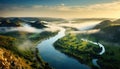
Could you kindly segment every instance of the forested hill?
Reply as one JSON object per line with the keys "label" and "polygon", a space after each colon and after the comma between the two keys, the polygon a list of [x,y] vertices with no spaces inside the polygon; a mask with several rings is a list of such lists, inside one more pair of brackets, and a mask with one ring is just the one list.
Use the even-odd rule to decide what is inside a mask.
{"label": "forested hill", "polygon": [[40,21],[42,20],[38,20],[40,19],[33,21],[35,22],[29,22],[31,21],[20,18],[0,18],[0,27],[21,27],[25,25],[23,24],[27,24],[33,27],[38,28],[45,28],[46,26],[45,27],[43,22]]}
{"label": "forested hill", "polygon": [[120,33],[120,19],[114,21],[106,20],[102,22],[93,28],[95,29],[99,29],[101,30],[97,33],[93,34],[95,36],[99,38],[99,39],[103,39],[107,41],[112,42],[120,43],[120,35],[119,37]]}

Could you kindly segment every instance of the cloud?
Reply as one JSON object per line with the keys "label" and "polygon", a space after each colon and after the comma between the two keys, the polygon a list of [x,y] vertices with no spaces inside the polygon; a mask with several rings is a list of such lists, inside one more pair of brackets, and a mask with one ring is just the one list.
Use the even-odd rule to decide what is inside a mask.
{"label": "cloud", "polygon": [[10,5],[10,7],[6,9],[2,9],[0,12],[3,13],[2,16],[25,16],[23,15],[30,16],[43,16],[58,17],[68,18],[81,17],[120,17],[120,1],[116,1],[109,3],[95,4],[87,6],[67,6],[63,3],[60,4],[55,6],[49,6],[35,5],[26,7],[24,6],[15,6],[17,7],[13,6],[11,7]]}
{"label": "cloud", "polygon": [[65,6],[64,2],[63,4],[62,2],[61,6]]}
{"label": "cloud", "polygon": [[107,10],[105,9],[110,10],[119,10],[120,6],[120,2],[112,2],[114,3],[109,3],[101,4],[97,4],[89,6],[88,8],[93,9],[100,9],[101,10],[102,9]]}

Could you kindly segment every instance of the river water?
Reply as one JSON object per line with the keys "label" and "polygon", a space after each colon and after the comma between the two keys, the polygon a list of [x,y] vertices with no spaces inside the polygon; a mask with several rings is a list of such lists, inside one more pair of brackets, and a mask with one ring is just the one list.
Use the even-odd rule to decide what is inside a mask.
{"label": "river water", "polygon": [[51,66],[56,69],[90,69],[87,65],[83,64],[82,64],[75,59],[66,55],[65,54],[60,52],[54,48],[53,43],[60,38],[63,38],[61,37],[65,36],[65,29],[61,28],[60,31],[56,36],[52,37],[49,39],[43,41],[39,44],[38,45],[38,49],[40,52],[40,54],[43,60],[49,63],[50,65]]}
{"label": "river water", "polygon": [[[39,51],[39,55],[43,58],[42,59],[50,64],[50,66],[56,69],[90,69],[90,67],[84,64],[82,64],[77,60],[69,56],[65,55],[65,54],[60,52],[54,48],[53,43],[58,40],[58,39],[63,37],[64,35],[65,37],[65,29],[61,27],[60,28],[60,32],[55,36],[48,39],[44,40],[39,44],[38,45],[37,47]],[[94,61],[93,59],[93,64],[97,66],[97,59],[95,59]],[[105,49],[103,53],[103,51],[99,53],[101,53],[101,56],[105,51]],[[99,43],[102,48],[104,48],[104,46],[101,46],[103,45]],[[92,44],[97,44],[97,43],[90,41],[88,41],[94,43]]]}
{"label": "river water", "polygon": [[[102,48],[101,52],[99,52],[99,55],[101,55],[105,53],[105,49],[103,45],[100,43],[94,42],[83,38],[80,40],[86,41],[99,46],[101,48]],[[98,59],[96,58],[92,59],[92,61],[93,65],[99,68],[101,67],[97,64]]]}

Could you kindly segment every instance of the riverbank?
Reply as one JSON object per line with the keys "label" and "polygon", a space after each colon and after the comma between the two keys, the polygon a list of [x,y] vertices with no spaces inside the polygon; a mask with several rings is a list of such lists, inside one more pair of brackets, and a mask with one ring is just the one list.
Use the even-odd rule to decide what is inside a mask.
{"label": "riverbank", "polygon": [[69,56],[65,54],[60,52],[61,51],[56,50],[53,45],[55,42],[56,41],[61,38],[65,36],[66,29],[65,31],[65,29],[61,27],[59,33],[53,37],[50,38],[43,41],[39,44],[38,45],[37,47],[39,51],[39,55],[41,56],[43,60],[49,63],[50,65],[51,66],[56,69],[81,69],[79,68],[86,69],[90,69],[89,66],[88,66],[84,64],[79,63],[78,60],[74,59],[76,58],[69,57]]}
{"label": "riverbank", "polygon": [[105,53],[100,56],[99,57],[97,61],[98,65],[102,68],[100,69],[108,69],[106,68],[113,69],[120,69],[120,66],[119,68],[120,65],[119,63],[120,61],[119,57],[120,59],[120,53],[119,55],[120,51],[120,45],[119,44],[115,42],[116,43],[112,42],[107,41],[109,40],[105,41],[104,39],[101,39],[97,37],[91,36],[93,35],[83,34],[79,34],[79,36],[77,37],[81,38],[85,38],[89,40],[91,40],[95,42],[100,42],[103,46],[104,44],[105,49]]}
{"label": "riverbank", "polygon": [[58,40],[54,43],[54,47],[58,50],[64,53],[77,59],[81,62],[79,63],[83,63],[88,65],[92,68],[96,68],[92,63],[92,59],[95,58],[99,57],[99,53],[101,50],[99,46],[89,42],[81,40],[81,38],[78,38],[76,34],[69,34],[64,37]]}
{"label": "riverbank", "polygon": [[119,60],[120,56],[120,53],[119,55],[120,51],[120,47],[118,47],[120,46],[110,45],[105,42],[101,43],[104,44],[105,48],[106,48],[106,52],[102,55],[100,56],[102,57],[99,57],[98,61],[99,59],[98,63],[101,67],[103,69],[107,69],[105,68],[112,69],[120,69],[120,58]]}

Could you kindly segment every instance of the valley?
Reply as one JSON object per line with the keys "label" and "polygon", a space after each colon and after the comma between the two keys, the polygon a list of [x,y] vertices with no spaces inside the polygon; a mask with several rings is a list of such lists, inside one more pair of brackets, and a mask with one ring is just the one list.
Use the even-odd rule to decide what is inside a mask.
{"label": "valley", "polygon": [[[42,69],[67,69],[65,68],[74,69],[81,69],[79,68],[86,69],[107,69],[105,68],[114,69],[120,69],[119,65],[119,61],[120,55],[119,56],[120,50],[120,42],[119,38],[120,28],[120,21],[119,19],[114,21],[112,20],[107,20],[102,18],[100,19],[74,19],[69,21],[64,19],[58,18],[31,18],[24,17],[22,18],[0,18],[0,52],[2,53],[3,51],[8,52],[13,55],[10,55],[16,59],[14,61],[12,58],[9,63],[9,64],[13,64],[10,62],[15,61],[15,62],[20,61],[21,65],[18,64],[20,68],[21,67],[29,69],[37,69],[35,68]],[[0,57],[2,63],[0,63],[0,66],[4,68],[9,67],[11,67],[7,65],[2,64],[6,62],[2,60],[4,59]],[[15,65],[10,68],[16,68],[17,64],[14,64]],[[10,57],[6,58],[8,60],[9,58]],[[3,57],[5,56],[0,56]]]}

